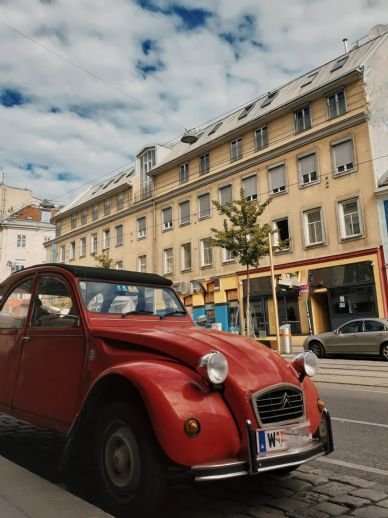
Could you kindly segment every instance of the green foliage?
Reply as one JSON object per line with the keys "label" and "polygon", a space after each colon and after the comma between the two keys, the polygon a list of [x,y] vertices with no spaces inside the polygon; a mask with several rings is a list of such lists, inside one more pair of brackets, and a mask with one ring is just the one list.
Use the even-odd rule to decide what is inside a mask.
{"label": "green foliage", "polygon": [[114,259],[109,257],[109,250],[104,250],[102,253],[95,256],[95,259],[99,266],[106,269],[110,269],[112,268],[114,263]]}
{"label": "green foliage", "polygon": [[273,232],[270,225],[266,223],[262,225],[258,222],[260,217],[270,202],[270,198],[265,202],[261,204],[253,201],[247,200],[243,189],[240,190],[240,199],[229,202],[222,205],[217,201],[212,202],[220,215],[226,216],[223,222],[223,230],[211,228],[214,236],[210,239],[212,246],[221,247],[231,252],[234,257],[243,265],[248,267],[252,266],[257,267],[261,258],[269,254],[269,245],[268,236]]}

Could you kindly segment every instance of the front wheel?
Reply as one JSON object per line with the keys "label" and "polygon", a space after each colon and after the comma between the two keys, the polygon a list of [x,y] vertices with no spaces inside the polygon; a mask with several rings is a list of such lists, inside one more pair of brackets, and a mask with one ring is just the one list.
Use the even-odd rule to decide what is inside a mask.
{"label": "front wheel", "polygon": [[383,360],[388,361],[388,342],[382,344],[380,350],[380,354]]}
{"label": "front wheel", "polygon": [[321,343],[317,341],[312,341],[309,345],[309,350],[313,352],[319,358],[323,358],[325,355],[325,351]]}
{"label": "front wheel", "polygon": [[125,402],[115,402],[108,406],[101,412],[93,443],[92,461],[97,493],[100,497],[102,506],[117,517],[127,516],[151,516],[161,504],[166,488],[166,469],[165,461],[150,429],[150,425],[143,411]]}

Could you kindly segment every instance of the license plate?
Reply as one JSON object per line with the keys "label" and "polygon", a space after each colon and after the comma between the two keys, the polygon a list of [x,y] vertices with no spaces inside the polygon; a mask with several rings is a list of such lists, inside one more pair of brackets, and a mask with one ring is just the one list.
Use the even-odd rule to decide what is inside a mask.
{"label": "license plate", "polygon": [[258,431],[257,436],[258,445],[258,449],[259,453],[269,452],[283,450],[287,449],[287,445],[286,436],[283,430],[268,430],[264,431]]}
{"label": "license plate", "polygon": [[309,421],[294,425],[286,426],[282,429],[262,430],[257,430],[257,445],[259,454],[280,451],[304,447],[311,442],[312,438],[310,430]]}

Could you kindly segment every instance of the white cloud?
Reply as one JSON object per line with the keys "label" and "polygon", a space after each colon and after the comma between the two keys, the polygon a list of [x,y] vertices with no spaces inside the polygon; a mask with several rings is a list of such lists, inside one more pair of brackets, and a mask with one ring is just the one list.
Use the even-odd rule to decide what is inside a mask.
{"label": "white cloud", "polygon": [[[50,52],[2,24],[0,28],[0,93],[20,94],[28,102],[10,107],[0,106],[1,131],[0,162],[10,184],[31,188],[36,196],[65,200],[74,197],[75,189],[83,190],[87,182],[96,182],[98,178],[124,164],[144,145],[150,142],[166,143],[180,134],[184,128],[198,126],[250,100],[343,52],[342,38],[347,36],[351,42],[366,35],[370,27],[378,23],[387,23],[388,0],[276,0],[212,0],[152,0],[165,14],[156,10],[142,9],[137,1],[113,0],[108,4],[102,0],[55,0],[42,2],[26,0],[1,0],[3,22],[48,48]],[[203,16],[205,23],[190,30],[183,30],[182,12],[178,8],[212,11],[210,17]],[[155,73],[143,75],[147,67],[155,67]],[[141,44],[150,41],[145,55]],[[79,68],[60,58],[55,53],[77,64]],[[70,175],[66,182],[57,178]]]}

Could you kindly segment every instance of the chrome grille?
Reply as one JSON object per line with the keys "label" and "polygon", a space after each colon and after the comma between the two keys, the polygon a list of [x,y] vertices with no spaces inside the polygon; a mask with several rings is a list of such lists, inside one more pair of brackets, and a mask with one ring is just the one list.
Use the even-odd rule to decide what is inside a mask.
{"label": "chrome grille", "polygon": [[268,392],[262,393],[255,397],[254,402],[256,406],[256,412],[262,425],[266,425],[274,423],[278,423],[298,419],[304,416],[304,410],[303,393],[299,390],[288,387],[283,387]]}

